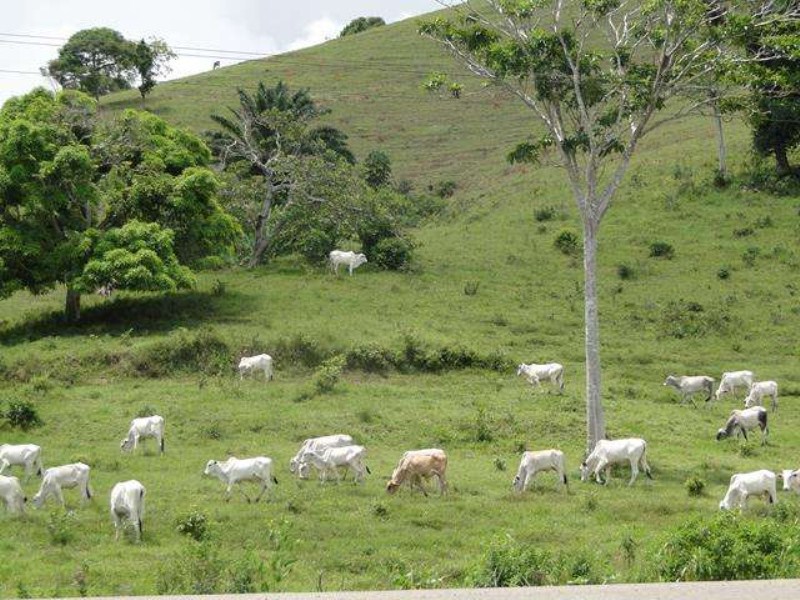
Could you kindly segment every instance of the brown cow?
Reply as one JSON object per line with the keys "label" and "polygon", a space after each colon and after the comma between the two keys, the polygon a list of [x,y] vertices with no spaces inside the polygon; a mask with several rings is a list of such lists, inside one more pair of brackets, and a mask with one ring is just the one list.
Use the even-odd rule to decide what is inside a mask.
{"label": "brown cow", "polygon": [[422,482],[423,479],[427,480],[434,476],[438,479],[440,494],[446,493],[447,484],[445,474],[447,466],[447,457],[442,449],[428,449],[405,452],[394,472],[391,479],[387,484],[386,489],[389,494],[393,494],[404,482],[408,482],[412,487],[418,487],[427,497],[427,492]]}

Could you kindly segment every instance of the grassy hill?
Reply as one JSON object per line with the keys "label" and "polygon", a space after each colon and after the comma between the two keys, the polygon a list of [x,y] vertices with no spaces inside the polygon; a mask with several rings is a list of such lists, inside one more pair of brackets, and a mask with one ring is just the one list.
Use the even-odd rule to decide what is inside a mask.
{"label": "grassy hill", "polygon": [[[63,294],[34,297],[22,293],[0,303],[0,400],[32,399],[45,424],[29,432],[0,429],[0,442],[42,444],[46,466],[82,459],[91,465],[96,500],[82,508],[68,491],[69,517],[50,507],[16,519],[0,514],[0,595],[152,594],[193,566],[224,587],[246,589],[247,575],[280,591],[464,585],[492,542],[507,535],[564,559],[555,581],[657,578],[652,556],[668,530],[695,516],[713,515],[731,473],[759,468],[790,468],[800,450],[796,333],[800,324],[798,200],[758,192],[739,184],[720,191],[711,184],[716,152],[710,119],[685,119],[648,138],[603,226],[601,237],[601,308],[605,402],[610,435],[645,437],[656,481],[627,488],[623,471],[605,488],[579,482],[576,474],[583,447],[583,343],[581,262],[554,249],[553,240],[562,228],[581,229],[563,174],[553,167],[510,167],[503,156],[536,125],[520,106],[464,77],[466,90],[460,102],[429,96],[419,85],[430,71],[458,72],[457,66],[407,21],[279,57],[251,62],[156,87],[146,106],[170,121],[198,131],[211,127],[209,115],[235,103],[235,88],[284,80],[292,87],[307,87],[331,109],[329,121],[347,133],[358,157],[378,147],[390,154],[397,179],[410,179],[417,188],[452,179],[458,187],[445,212],[414,232],[418,261],[409,273],[384,273],[363,266],[353,277],[336,277],[289,257],[263,268],[202,273],[196,291],[167,297],[120,294],[113,302],[89,299],[83,324],[65,328],[54,315]],[[705,408],[682,407],[661,383],[667,373],[713,375],[745,367],[781,384],[781,409],[772,420],[770,446],[713,441],[735,403],[729,398]],[[293,481],[285,467],[304,437],[346,431],[367,447],[372,474],[364,487]],[[221,483],[201,477],[205,460],[227,456],[272,455],[280,482],[271,502],[250,506],[239,496],[224,504]],[[403,492],[388,498],[382,487],[403,450],[439,445],[449,452],[451,493],[444,499]],[[138,477],[148,489],[144,544],[114,543],[106,496],[115,481]],[[317,363],[336,352],[354,356],[395,352],[405,369],[374,373],[348,368],[335,392],[305,399]],[[545,474],[533,492],[516,496],[509,487],[524,448],[563,448],[570,472],[570,492],[556,492],[553,477]],[[118,444],[133,416],[150,408],[167,417],[167,454],[120,455]],[[568,387],[563,395],[535,392],[508,368],[519,361],[564,362]],[[242,352],[266,351],[277,357],[277,381],[236,380],[232,365]],[[195,509],[209,517],[215,542],[197,549],[175,530],[177,522]],[[735,121],[727,127],[730,152],[738,168],[747,160],[748,132]],[[692,475],[706,481],[705,496],[688,497],[683,482]],[[139,104],[131,92],[104,101],[109,111]],[[673,259],[649,257],[654,241],[672,244]],[[428,371],[411,359],[421,352],[428,356]],[[482,366],[453,369],[459,357]],[[24,485],[31,497],[37,482]]]}

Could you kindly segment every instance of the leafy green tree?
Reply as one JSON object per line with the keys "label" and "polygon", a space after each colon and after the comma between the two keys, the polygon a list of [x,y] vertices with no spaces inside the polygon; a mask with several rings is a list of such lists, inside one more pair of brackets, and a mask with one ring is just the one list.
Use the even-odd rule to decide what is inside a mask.
{"label": "leafy green tree", "polygon": [[135,46],[114,29],[100,27],[82,30],[72,35],[63,47],[59,49],[57,58],[49,62],[46,68],[47,73],[66,89],[76,89],[91,95],[96,98],[111,92],[131,87],[135,78]]}
{"label": "leafy green tree", "polygon": [[[563,0],[487,0],[479,2],[468,1],[452,8],[451,18],[436,18],[423,24],[419,30],[442,44],[473,73],[504,89],[530,109],[531,122],[523,125],[528,132],[538,126],[543,133],[521,144],[508,156],[511,161],[536,161],[546,150],[553,149],[567,177],[583,222],[587,450],[605,436],[605,421],[601,398],[601,386],[597,254],[600,224],[622,182],[641,139],[658,126],[707,105],[713,98],[706,94],[697,100],[696,87],[714,80],[717,72],[747,59],[727,34],[728,26],[759,27],[766,23],[798,17],[795,2],[782,11],[763,10],[776,4],[773,0],[742,0],[738,2],[699,0],[585,0],[568,3]],[[682,102],[669,103],[678,96]]]}
{"label": "leafy green tree", "polygon": [[251,267],[261,262],[271,249],[277,236],[287,222],[286,217],[299,209],[299,205],[320,207],[331,202],[331,197],[318,194],[307,184],[314,181],[318,184],[325,172],[337,173],[339,161],[354,162],[353,155],[347,147],[345,134],[329,126],[314,126],[314,121],[327,112],[314,101],[306,88],[292,93],[283,81],[270,88],[261,81],[254,94],[239,89],[239,107],[229,108],[230,116],[211,115],[222,129],[221,134],[214,136],[214,146],[219,150],[222,163],[227,166],[243,163],[249,167],[250,174],[259,177],[263,187],[263,194],[256,214],[252,222],[253,232],[252,251],[248,262]]}
{"label": "leafy green tree", "polygon": [[367,156],[364,161],[364,177],[366,181],[371,187],[376,188],[389,184],[391,180],[391,161],[388,155],[380,150],[373,150]]}
{"label": "leafy green tree", "polygon": [[61,282],[67,289],[65,312],[69,321],[80,318],[80,295],[105,285],[134,290],[172,290],[192,285],[191,270],[181,265],[210,254],[228,254],[240,230],[234,219],[223,211],[216,198],[217,181],[208,167],[210,152],[197,137],[174,128],[152,114],[128,111],[112,119],[98,119],[94,101],[79,92],[66,91],[55,95],[41,89],[8,101],[0,111],[0,297],[24,288],[38,294]]}
{"label": "leafy green tree", "polygon": [[372,28],[385,25],[385,21],[380,17],[359,17],[354,19],[347,25],[343,29],[340,34],[340,37],[356,34]]}
{"label": "leafy green tree", "polygon": [[157,38],[152,38],[149,42],[143,39],[136,43],[133,53],[133,66],[138,75],[139,81],[138,89],[143,102],[147,94],[149,94],[156,85],[156,78],[167,74],[172,70],[168,63],[177,56],[165,42]]}

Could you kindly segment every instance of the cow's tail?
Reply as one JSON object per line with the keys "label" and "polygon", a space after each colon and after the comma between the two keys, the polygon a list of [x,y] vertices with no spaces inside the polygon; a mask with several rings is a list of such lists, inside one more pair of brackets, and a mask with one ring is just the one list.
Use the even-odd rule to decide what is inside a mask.
{"label": "cow's tail", "polygon": [[162,455],[165,451],[165,439],[163,435],[160,440],[160,451]]}
{"label": "cow's tail", "polygon": [[274,484],[278,485],[279,482],[278,481],[277,477],[273,475],[271,475],[271,479]]}
{"label": "cow's tail", "polygon": [[759,412],[758,419],[759,425],[764,435],[768,435],[768,414],[766,410]]}
{"label": "cow's tail", "polygon": [[87,483],[86,490],[86,495],[87,499],[91,500],[93,496],[90,486]]}

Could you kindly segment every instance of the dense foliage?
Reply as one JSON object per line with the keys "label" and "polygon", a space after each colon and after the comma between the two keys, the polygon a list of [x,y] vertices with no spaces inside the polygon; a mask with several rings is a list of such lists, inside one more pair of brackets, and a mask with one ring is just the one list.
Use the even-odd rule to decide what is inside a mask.
{"label": "dense foliage", "polygon": [[372,28],[385,25],[384,19],[380,17],[358,17],[346,25],[340,33],[340,37],[357,34]]}

